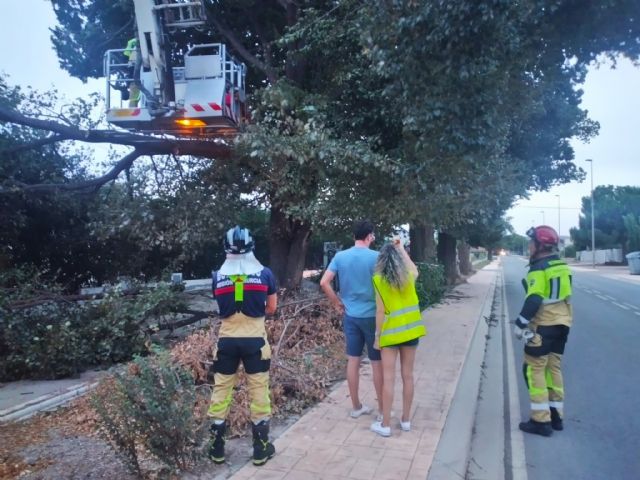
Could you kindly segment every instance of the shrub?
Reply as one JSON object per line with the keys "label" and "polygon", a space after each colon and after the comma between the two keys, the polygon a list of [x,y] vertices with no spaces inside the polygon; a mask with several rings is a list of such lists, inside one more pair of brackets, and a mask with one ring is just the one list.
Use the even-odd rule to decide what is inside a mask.
{"label": "shrub", "polygon": [[417,263],[419,274],[416,284],[416,289],[418,296],[421,309],[425,309],[428,305],[438,303],[441,299],[445,290],[445,284],[444,267],[438,264],[422,263]]}
{"label": "shrub", "polygon": [[92,365],[107,364],[131,359],[133,355],[147,352],[148,340],[144,325],[151,318],[177,310],[180,306],[177,295],[168,285],[161,285],[155,289],[136,296],[128,296],[119,291],[114,291],[101,300],[80,302],[70,301],[61,295],[61,286],[44,282],[36,273],[25,270],[16,270],[1,273],[0,278],[0,382],[24,378],[58,378],[76,373]]}
{"label": "shrub", "polygon": [[173,362],[167,352],[159,352],[152,357],[135,359],[125,370],[102,382],[91,397],[91,403],[99,415],[100,432],[114,447],[132,472],[142,477],[141,461],[142,455],[150,455],[173,471],[184,470],[194,463],[201,454],[201,448],[206,432],[206,421],[207,396],[196,388],[192,375],[184,368]]}

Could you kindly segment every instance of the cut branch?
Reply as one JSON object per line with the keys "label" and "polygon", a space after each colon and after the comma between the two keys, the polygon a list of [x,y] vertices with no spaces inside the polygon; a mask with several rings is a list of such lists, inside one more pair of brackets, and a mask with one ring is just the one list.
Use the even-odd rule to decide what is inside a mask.
{"label": "cut branch", "polygon": [[142,150],[137,149],[128,154],[119,161],[105,174],[99,177],[89,180],[79,182],[65,183],[25,184],[21,183],[15,184],[14,188],[0,187],[0,194],[3,193],[18,191],[47,193],[51,192],[62,191],[96,190],[108,182],[116,179],[121,172],[131,167],[135,160],[145,154]]}
{"label": "cut branch", "polygon": [[84,130],[80,128],[63,124],[55,121],[26,116],[14,110],[0,106],[0,122],[6,122],[51,132],[62,137],[66,140],[75,140],[90,143],[106,143],[123,145],[144,149],[145,154],[159,154],[190,155],[208,158],[226,158],[230,156],[231,148],[228,144],[209,140],[203,140],[168,138],[162,138],[113,130]]}
{"label": "cut branch", "polygon": [[0,154],[6,154],[17,153],[22,151],[40,147],[43,146],[61,141],[66,139],[63,135],[57,134],[52,134],[52,135],[27,143],[19,145],[6,149],[0,150]]}

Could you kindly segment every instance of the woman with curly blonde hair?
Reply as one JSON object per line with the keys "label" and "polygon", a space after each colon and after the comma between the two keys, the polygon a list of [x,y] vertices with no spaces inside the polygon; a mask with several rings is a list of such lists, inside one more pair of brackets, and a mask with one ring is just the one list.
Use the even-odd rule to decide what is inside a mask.
{"label": "woman with curly blonde hair", "polygon": [[391,436],[390,420],[394,391],[396,361],[399,353],[403,386],[403,406],[400,426],[403,431],[410,431],[410,414],[414,393],[413,371],[418,338],[427,334],[422,318],[415,286],[418,270],[403,247],[399,239],[390,244],[384,245],[380,251],[373,278],[376,295],[376,327],[375,348],[381,349],[383,377],[382,419],[371,424],[371,430],[385,437]]}

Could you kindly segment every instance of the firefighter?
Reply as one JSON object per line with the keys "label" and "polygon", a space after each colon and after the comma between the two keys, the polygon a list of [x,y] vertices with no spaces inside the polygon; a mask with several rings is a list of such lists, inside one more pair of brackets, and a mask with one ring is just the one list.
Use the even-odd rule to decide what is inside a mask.
{"label": "firefighter", "polygon": [[526,339],[523,372],[530,396],[531,406],[530,420],[519,423],[519,428],[525,432],[549,437],[556,430],[563,430],[563,408],[564,394],[561,362],[572,321],[572,274],[566,263],[559,258],[558,249],[559,237],[554,229],[545,225],[528,230],[530,259],[528,275],[525,282],[526,297],[523,307],[515,323],[514,333],[520,339]]}
{"label": "firefighter", "polygon": [[136,65],[139,57],[138,50],[138,40],[134,37],[128,41],[123,54],[128,60],[128,68],[131,79],[128,86],[128,94],[123,96],[123,100],[129,100],[128,108],[135,108],[138,106],[140,98],[140,88],[136,81]]}
{"label": "firefighter", "polygon": [[225,461],[224,447],[225,443],[226,421],[230,408],[239,365],[242,361],[246,377],[250,400],[250,413],[253,437],[253,463],[258,466],[265,464],[275,453],[275,448],[268,438],[271,407],[269,388],[270,349],[265,328],[265,314],[274,314],[277,304],[276,282],[272,271],[260,263],[253,254],[254,242],[248,229],[237,226],[227,231],[224,239],[225,261],[219,270],[212,273],[212,285],[214,297],[217,301],[222,321],[214,354],[214,386],[208,416],[213,420],[208,454],[214,463],[220,464]]}

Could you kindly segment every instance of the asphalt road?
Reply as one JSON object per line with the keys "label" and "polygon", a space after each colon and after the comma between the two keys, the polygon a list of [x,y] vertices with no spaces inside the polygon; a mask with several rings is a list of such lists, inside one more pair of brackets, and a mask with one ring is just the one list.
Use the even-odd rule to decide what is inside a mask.
{"label": "asphalt road", "polygon": [[[578,479],[597,480],[640,480],[640,283],[630,283],[575,269],[573,285],[574,324],[570,334],[564,357],[565,399],[565,430],[547,438],[524,434],[528,480]],[[503,265],[509,318],[514,319],[519,312],[525,295],[520,280],[527,274],[526,261],[518,257],[503,257]],[[523,378],[519,374],[518,389],[523,420],[527,419],[529,411],[528,395]],[[520,373],[523,353],[522,344],[516,341],[514,345],[516,364]]]}

